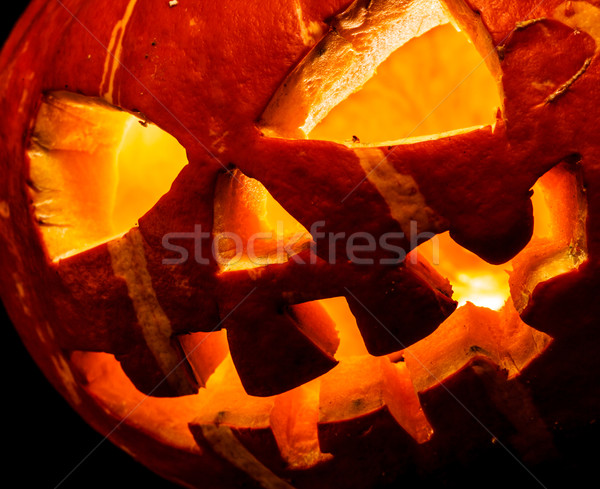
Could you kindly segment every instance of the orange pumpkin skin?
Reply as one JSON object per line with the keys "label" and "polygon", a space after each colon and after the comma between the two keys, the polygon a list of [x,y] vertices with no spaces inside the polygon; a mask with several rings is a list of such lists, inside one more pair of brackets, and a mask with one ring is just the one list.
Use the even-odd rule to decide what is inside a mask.
{"label": "orange pumpkin skin", "polygon": [[[118,331],[120,321],[135,323],[135,312],[122,279],[106,272],[111,253],[105,244],[58,265],[49,263],[29,204],[27,146],[42,94],[60,89],[103,98],[120,108],[139,113],[172,135],[187,149],[189,163],[171,189],[139,223],[150,276],[175,334],[211,330],[246,294],[252,279],[246,270],[219,279],[215,262],[204,268],[185,267],[168,276],[161,267],[160,238],[171,230],[190,231],[197,222],[212,227],[212,197],[222,162],[233,162],[244,174],[259,179],[284,208],[306,227],[324,218],[332,231],[370,231],[376,236],[399,227],[375,187],[367,182],[359,189],[357,199],[340,210],[336,203],[362,179],[359,150],[328,142],[264,138],[256,124],[284,79],[309,50],[298,31],[297,11],[272,0],[240,11],[239,1],[181,3],[173,9],[164,1],[117,1],[99,11],[95,3],[81,0],[66,3],[33,1],[4,47],[0,59],[1,114],[0,249],[0,295],[28,350],[50,381],[91,426],[163,477],[190,487],[250,487],[261,482],[218,454],[202,427],[191,420],[186,440],[165,440],[149,425],[168,421],[164,407],[153,422],[151,408],[123,422],[114,412],[109,414],[85,386],[90,380],[72,364],[71,350],[105,351],[116,355],[138,388],[148,393],[160,380],[154,360],[138,348],[140,330]],[[587,261],[579,268],[538,284],[521,314],[527,324],[550,335],[554,341],[513,379],[477,350],[465,355],[464,365],[417,395],[435,435],[420,446],[390,418],[387,406],[367,418],[320,425],[319,439],[335,456],[307,470],[289,470],[273,451],[271,431],[233,432],[276,477],[298,487],[375,487],[422,474],[452,474],[452,464],[478,462],[477,452],[497,454],[491,432],[535,469],[572,448],[571,434],[582,430],[599,415],[598,305],[600,214],[599,134],[600,69],[596,37],[563,23],[576,13],[570,2],[548,1],[534,10],[535,1],[510,2],[469,0],[447,2],[461,26],[473,36],[472,12],[476,12],[492,39],[503,75],[505,105],[495,127],[433,141],[382,149],[395,169],[412,177],[431,208],[443,218],[457,242],[492,262],[502,263],[520,251],[531,238],[532,218],[529,190],[544,173],[563,161],[580,162],[587,199]],[[362,286],[360,302],[392,308],[370,289],[372,274],[341,265],[298,273],[292,264],[272,266],[258,285],[260,293],[240,308],[239,315],[258,310],[268,317],[277,308],[264,305],[283,291],[295,294],[292,305],[344,294],[344,284]],[[428,317],[412,328],[395,332],[409,345],[431,333],[455,308],[441,281],[438,288],[426,288],[410,268],[397,276],[422,296]],[[305,18],[322,24],[351,3],[347,0],[302,3]],[[273,394],[260,379],[248,386],[259,395]],[[252,357],[240,373],[263,368],[259,358]],[[381,355],[386,347],[374,333],[371,345]],[[105,51],[118,38],[118,62]],[[280,391],[293,387],[286,378],[273,388]],[[181,394],[165,384],[161,396]],[[354,433],[340,444],[335,433]],[[365,337],[369,336],[369,318],[363,314]],[[361,212],[363,202],[370,202],[372,214]],[[126,18],[122,40],[116,26]],[[232,330],[242,321],[233,313]],[[600,9],[600,2],[592,0],[586,4]],[[473,416],[490,429],[483,431]],[[521,286],[514,278],[515,296]],[[323,359],[323,371],[332,367]]]}

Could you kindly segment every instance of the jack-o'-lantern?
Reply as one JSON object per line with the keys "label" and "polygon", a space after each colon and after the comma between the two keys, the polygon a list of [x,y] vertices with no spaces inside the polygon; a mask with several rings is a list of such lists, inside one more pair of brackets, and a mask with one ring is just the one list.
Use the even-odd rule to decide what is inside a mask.
{"label": "jack-o'-lantern", "polygon": [[52,383],[89,424],[160,475],[188,487],[383,487],[474,462],[480,453],[505,452],[536,482],[530,467],[553,461],[561,449],[561,429],[583,430],[598,416],[598,271],[600,150],[600,5],[599,1],[347,0],[273,2],[121,0],[103,6],[84,0],[59,2],[34,0],[4,47],[0,60],[1,116],[0,249],[2,298],[27,348]]}

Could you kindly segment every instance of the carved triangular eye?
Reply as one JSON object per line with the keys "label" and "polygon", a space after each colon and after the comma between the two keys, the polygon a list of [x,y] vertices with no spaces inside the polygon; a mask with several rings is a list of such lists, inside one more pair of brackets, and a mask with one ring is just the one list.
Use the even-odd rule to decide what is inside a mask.
{"label": "carved triangular eye", "polygon": [[439,5],[432,5],[423,10],[413,5],[397,8],[367,2],[357,2],[333,21],[332,28],[292,71],[281,85],[263,114],[259,125],[264,135],[272,137],[321,139],[355,144],[359,142],[383,145],[404,138],[450,132],[493,123],[500,105],[498,71],[490,52],[480,53],[467,36],[450,25],[453,21]]}
{"label": "carved triangular eye", "polygon": [[82,251],[121,235],[136,225],[138,219],[148,211],[167,190],[187,161],[185,150],[173,137],[159,128],[129,113],[113,107],[101,100],[65,92],[48,93],[43,99],[34,127],[28,154],[30,162],[30,192],[35,214],[49,257],[54,260]]}
{"label": "carved triangular eye", "polygon": [[346,99],[333,108],[327,115],[308,135],[309,139],[330,140],[351,143],[370,144],[449,132],[467,128],[492,124],[501,102],[498,93],[498,85],[478,51],[465,34],[459,31],[450,24],[443,24],[412,40],[395,51],[378,66],[372,78]]}

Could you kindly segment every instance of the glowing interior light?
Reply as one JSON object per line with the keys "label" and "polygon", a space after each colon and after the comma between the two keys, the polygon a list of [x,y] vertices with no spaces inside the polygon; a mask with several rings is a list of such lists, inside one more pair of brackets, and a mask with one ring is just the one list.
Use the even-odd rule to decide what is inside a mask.
{"label": "glowing interior light", "polygon": [[319,301],[323,307],[335,323],[339,335],[340,343],[335,356],[339,359],[351,357],[369,355],[357,325],[355,318],[350,310],[347,300],[343,297],[336,297]]}
{"label": "glowing interior light", "polygon": [[492,274],[486,276],[472,277],[466,274],[458,274],[456,282],[452,284],[455,292],[455,297],[460,297],[459,302],[459,307],[469,302],[494,310],[499,310],[505,305],[506,297],[502,292],[505,286],[498,277]]}
{"label": "glowing interior light", "polygon": [[162,195],[168,191],[171,185],[187,161],[187,156],[184,148],[171,136],[155,125],[148,123],[144,123],[136,118],[130,116],[117,154],[118,184],[114,202],[112,217],[115,229],[126,230],[136,225],[138,219],[153,206]]}
{"label": "glowing interior light", "polygon": [[[447,233],[440,235],[419,247],[418,252],[432,263],[441,274],[449,279],[453,288],[453,297],[461,307],[468,302],[478,306],[500,311],[510,296],[509,277],[514,275],[514,262],[519,264],[517,283],[526,280],[526,285],[520,285],[515,289],[522,289],[525,295],[529,295],[537,284],[574,269],[586,259],[585,246],[573,244],[577,242],[576,221],[585,222],[583,217],[575,217],[578,211],[576,203],[564,204],[566,209],[551,208],[556,199],[547,198],[549,194],[560,197],[559,201],[577,200],[572,188],[574,178],[571,172],[562,168],[556,168],[540,179],[533,188],[534,230],[531,242],[512,262],[496,266],[488,264],[472,253],[456,244]],[[526,276],[522,278],[524,257],[531,263],[526,266],[527,271]],[[514,298],[519,306],[524,299],[518,297]],[[567,222],[561,224],[561,219]]]}
{"label": "glowing interior light", "polygon": [[500,310],[510,296],[508,280],[510,275],[506,272],[511,271],[511,265],[507,264],[498,266],[489,264],[471,252],[463,248],[452,240],[447,232],[419,246],[418,251],[420,256],[431,262],[438,272],[449,280],[453,288],[453,297],[461,307],[469,302],[475,305],[495,310]]}
{"label": "glowing interior light", "polygon": [[[118,231],[124,232],[164,193],[185,161],[185,153],[170,136],[162,134],[158,128],[142,126],[136,118],[99,102],[72,95],[48,97],[42,105],[30,151],[33,204],[51,257],[75,252]],[[392,140],[411,135],[432,134],[489,123],[499,102],[495,82],[468,41],[446,25],[406,44],[379,68],[379,74],[337,108],[310,134],[310,138],[348,141],[355,134],[362,142]],[[72,360],[77,370],[86,374],[85,388],[101,401],[106,412],[133,425],[152,427],[154,435],[182,445],[182,449],[195,448],[188,421],[200,418],[213,424],[216,416],[235,427],[260,429],[272,426],[275,438],[288,464],[319,459],[313,456],[317,447],[318,387],[322,379],[285,394],[263,399],[246,395],[220,333],[221,354],[226,356],[197,395],[170,399],[143,396],[136,390],[113,357],[102,353],[74,353]],[[410,370],[413,394],[435,384],[464,365],[465,354],[474,344],[487,351],[509,352],[494,359],[512,375],[543,350],[548,340],[522,323],[509,301],[500,314],[483,308],[501,309],[509,295],[507,271],[512,265],[492,266],[457,245],[447,234],[437,237],[440,247],[439,259],[433,261],[438,270],[452,282],[456,299],[462,307],[431,335],[410,348],[396,367]],[[299,226],[256,180],[246,180],[250,193],[234,192],[216,197],[231,207],[216,216],[216,229],[235,231],[242,235],[266,229],[278,231],[277,222],[286,221],[285,230]],[[336,357],[360,357],[368,354],[345,298],[335,297],[320,302],[336,323],[341,342]],[[571,213],[550,212],[537,188],[534,196],[536,237],[549,236],[548,227],[556,216],[566,215],[565,222],[573,222]],[[191,350],[209,343],[203,339],[187,338],[192,342],[183,351]],[[543,271],[557,274],[566,268],[561,260]],[[433,257],[432,241],[419,247],[425,258]],[[396,403],[406,413],[404,397]],[[501,334],[506,344],[497,345],[496,339]],[[350,386],[357,386],[357,378],[351,378]],[[203,370],[191,359],[196,372]],[[336,368],[326,375],[338,375]],[[346,386],[332,381],[333,387]]]}
{"label": "glowing interior light", "polygon": [[30,190],[33,207],[48,254],[53,261],[75,254],[126,233],[169,189],[171,184],[187,161],[185,149],[170,135],[156,126],[141,120],[133,115],[113,107],[102,100],[65,92],[49,93],[44,97],[35,124],[28,153],[30,164]]}
{"label": "glowing interior light", "polygon": [[501,105],[496,81],[488,70],[480,55],[464,33],[457,31],[450,23],[435,28],[417,38],[413,39],[396,51],[378,67],[375,75],[360,89],[334,108],[309,134],[309,139],[324,139],[351,143],[354,135],[362,144],[379,144],[390,141],[399,141],[403,138],[429,135],[492,124],[495,119],[496,110]]}

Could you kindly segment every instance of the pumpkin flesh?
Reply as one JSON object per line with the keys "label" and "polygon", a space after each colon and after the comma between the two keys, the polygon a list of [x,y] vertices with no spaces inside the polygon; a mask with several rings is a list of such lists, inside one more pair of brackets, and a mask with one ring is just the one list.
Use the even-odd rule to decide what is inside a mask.
{"label": "pumpkin flesh", "polygon": [[[502,45],[504,59],[497,58],[504,75],[502,111],[493,125],[417,141],[340,145],[317,125],[315,141],[263,139],[255,126],[293,63],[276,65],[260,79],[227,77],[231,63],[243,74],[249,69],[240,58],[212,60],[211,70],[222,73],[222,88],[204,81],[193,99],[185,88],[197,73],[162,64],[144,65],[138,50],[120,44],[136,37],[145,40],[150,60],[168,59],[176,48],[167,40],[155,42],[142,30],[147,13],[130,2],[123,9],[120,28],[104,34],[148,90],[140,96],[119,67],[96,64],[82,74],[81,63],[103,55],[89,38],[28,87],[29,98],[20,106],[25,128],[42,92],[65,86],[134,112],[138,111],[176,138],[188,153],[178,176],[159,178],[171,188],[156,205],[149,199],[135,229],[117,240],[113,229],[68,243],[44,236],[44,227],[25,232],[38,244],[37,254],[13,266],[23,290],[40,290],[28,281],[26,269],[46,269],[40,280],[59,292],[50,307],[36,295],[15,299],[12,312],[17,321],[32,322],[30,315],[52,310],[39,324],[55,321],[59,344],[51,354],[67,366],[63,371],[42,360],[60,390],[104,433],[126,418],[125,427],[113,433],[113,440],[150,465],[154,457],[151,447],[167,446],[195,461],[186,469],[170,459],[155,470],[192,485],[234,484],[248,477],[264,485],[294,475],[300,486],[309,484],[312,470],[338,474],[348,468],[345,454],[357,448],[355,439],[345,446],[336,433],[347,435],[381,448],[392,432],[403,442],[397,452],[411,461],[417,443],[438,448],[456,445],[448,420],[465,418],[457,409],[445,419],[442,413],[452,401],[441,386],[452,385],[467,397],[476,388],[488,394],[470,410],[484,414],[489,403],[494,414],[480,417],[500,431],[523,430],[515,446],[528,454],[527,435],[547,441],[547,429],[541,420],[526,428],[525,416],[545,417],[531,404],[511,419],[513,391],[522,394],[518,376],[539,357],[551,358],[568,329],[551,316],[568,317],[570,309],[561,297],[594,282],[596,261],[595,174],[581,154],[593,155],[594,122],[578,135],[582,93],[594,95],[595,64],[585,61],[596,57],[595,28],[586,21],[599,8],[587,2],[543,6],[550,19],[520,26],[497,24],[496,6],[480,2],[446,2],[457,23],[475,39],[483,26],[490,35],[476,46]],[[431,266],[418,259],[396,275],[337,266],[334,278],[325,265],[319,273],[303,275],[290,257],[307,253],[302,241],[286,259],[270,261],[265,272],[244,266],[232,269],[213,260],[201,270],[187,265],[164,272],[160,238],[173,230],[191,233],[199,222],[208,230],[270,231],[283,212],[291,217],[285,227],[302,232],[325,216],[329,232],[370,231],[376,236],[404,227],[385,197],[384,175],[359,188],[342,210],[338,204],[384,155],[389,165],[383,168],[415,184],[427,205],[419,231],[449,232],[455,242],[499,266],[488,266],[469,255]],[[307,36],[349,2],[324,2],[303,11],[301,24],[310,26],[289,40],[285,32],[297,32],[297,12],[286,13],[272,49],[257,52],[251,63],[261,66],[261,59],[307,60]],[[417,314],[405,316],[412,330],[393,330],[400,343],[374,332],[379,321],[387,325],[397,312],[378,296],[392,293],[397,280],[416,293],[407,303],[423,302]],[[126,208],[114,195],[114,165],[120,132],[110,135],[108,156],[85,151],[109,166],[99,188],[78,179],[69,185],[53,179],[67,195],[74,188],[110,191],[94,209]],[[194,38],[188,27],[202,18],[183,8],[169,10],[174,22],[155,34],[163,40],[182,32],[200,53],[214,49],[230,31]],[[233,209],[215,212],[218,165],[213,157],[235,161],[239,180],[259,182],[251,198],[241,196],[242,188],[221,199]],[[475,276],[492,277],[495,312],[468,304],[468,299],[482,294],[463,289],[457,312],[445,276],[458,284],[465,269],[472,274],[466,283],[476,283]],[[300,350],[298,340],[277,352],[276,332],[284,325],[304,340],[309,361],[290,378],[285,361]],[[533,158],[536,140],[547,140],[554,120],[542,111],[558,111],[566,99],[574,108],[561,119],[562,133],[540,158]],[[529,60],[549,55],[545,49],[548,35],[562,48],[552,53],[561,69],[549,70],[541,89]],[[354,363],[381,373],[359,377],[346,396],[334,390]],[[529,191],[541,176],[540,193],[563,195],[558,204],[541,204],[533,215]],[[24,168],[2,189],[14,218],[18,200]],[[268,25],[269,15],[249,14],[247,25],[236,26],[244,39],[260,38],[253,25]],[[249,353],[245,346],[254,339],[244,324],[266,325],[274,325],[263,335],[267,344]],[[207,475],[200,468],[232,462],[236,473]],[[20,161],[27,147],[3,148],[3,161]],[[20,62],[35,64],[25,48],[11,41],[4,52],[20,51]],[[143,326],[120,332],[114,325],[124,321],[136,325],[151,323],[155,344]],[[527,245],[512,263],[511,296],[507,303],[506,261]],[[53,134],[61,144],[79,132],[70,125],[52,123],[68,134]],[[100,25],[84,1],[78,15],[92,27]],[[227,5],[202,7],[203,18],[217,18]],[[38,3],[30,11],[44,9],[51,18],[69,15]],[[271,115],[269,124],[288,137],[298,128],[282,129]],[[47,127],[43,104],[37,119],[42,136]],[[83,208],[81,218],[107,223],[109,216],[93,217]],[[18,243],[11,230],[3,227],[3,242]],[[387,460],[384,456],[364,478],[369,481]],[[48,181],[33,170],[34,191]],[[165,372],[176,366],[175,382],[163,382]],[[32,349],[43,349],[31,333],[24,333]],[[216,343],[211,358],[200,354],[210,341]],[[319,249],[321,261],[337,248],[327,245]],[[486,104],[473,125],[489,120]],[[2,86],[18,84],[7,69]],[[584,178],[588,202],[576,192]],[[76,24],[70,24],[64,36],[78,36]],[[239,104],[224,104],[226,88]],[[311,185],[303,185],[307,168],[313,168]],[[443,120],[431,133],[452,130]],[[366,201],[372,202],[372,215],[360,211]],[[264,361],[264,352],[274,351],[281,357]],[[78,252],[51,265],[50,261],[74,250]],[[255,283],[260,293],[244,301]],[[156,317],[170,318],[166,331]],[[160,103],[147,92],[164,94]],[[210,114],[211,121],[196,117],[195,113]],[[481,11],[481,19],[474,23],[473,10]],[[286,124],[297,122],[283,111]],[[131,276],[130,268],[148,270]],[[87,139],[76,138],[78,151]],[[595,320],[593,310],[582,322]],[[517,311],[535,328],[522,323]],[[423,466],[436,465],[427,456]],[[481,165],[467,172],[474,160]],[[43,208],[46,195],[35,203]],[[37,169],[30,153],[30,169]],[[572,25],[582,30],[574,37]],[[282,316],[281,305],[291,308]]]}

